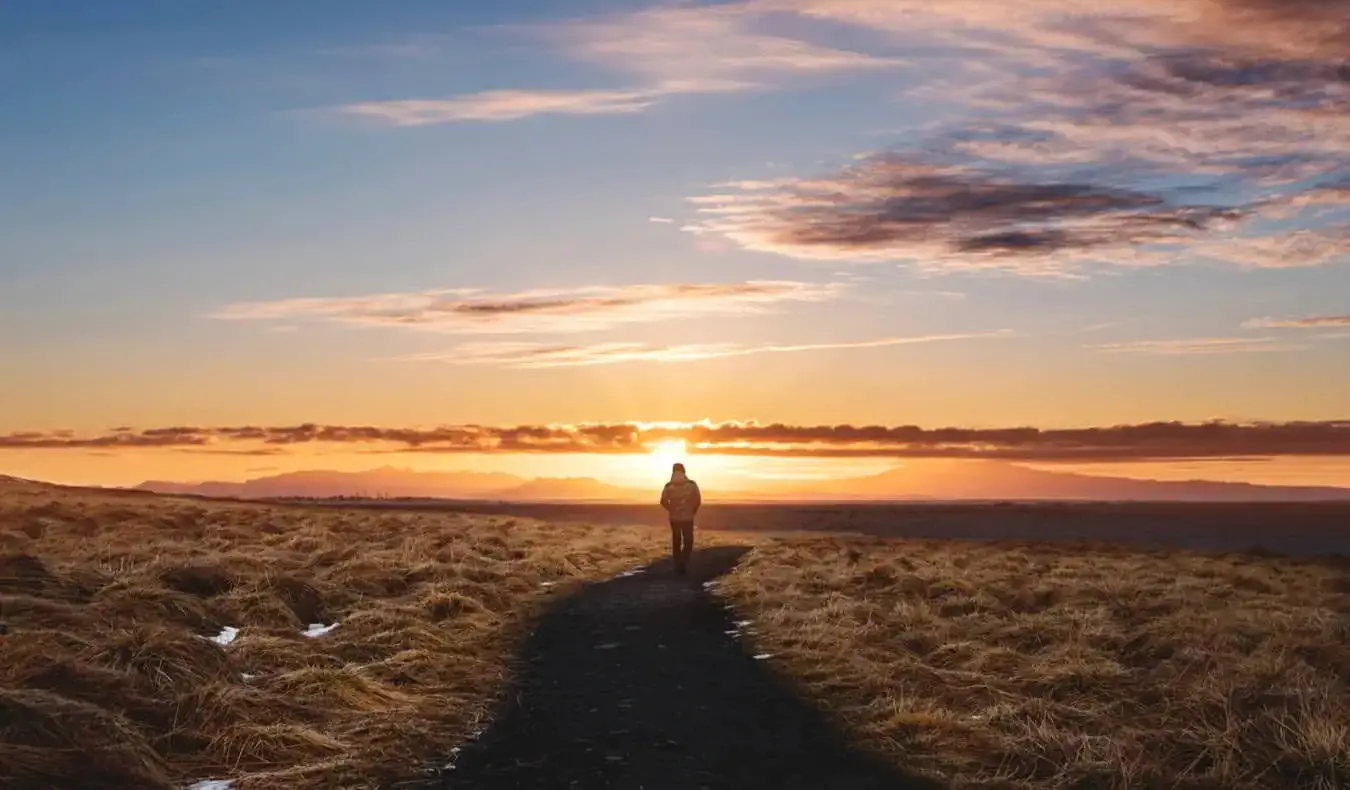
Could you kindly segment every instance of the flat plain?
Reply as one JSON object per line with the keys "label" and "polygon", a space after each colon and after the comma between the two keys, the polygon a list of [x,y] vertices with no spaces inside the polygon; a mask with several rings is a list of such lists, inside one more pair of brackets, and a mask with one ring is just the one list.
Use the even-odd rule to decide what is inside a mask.
{"label": "flat plain", "polygon": [[[1350,524],[1342,506],[996,505],[848,506],[712,506],[701,543],[735,550],[721,567],[682,581],[660,565],[668,540],[650,507],[381,504],[374,506],[230,502],[55,487],[5,479],[0,490],[0,787],[180,788],[208,779],[232,779],[236,789],[416,787],[482,731],[489,742],[472,775],[495,776],[516,748],[507,700],[529,688],[536,711],[559,708],[558,699],[650,700],[669,712],[670,699],[645,687],[690,671],[689,660],[725,668],[749,704],[773,705],[802,721],[824,720],[849,747],[937,787],[1033,790],[1104,788],[1339,788],[1350,784],[1350,562],[1334,555]],[[606,649],[650,625],[630,601],[646,601],[666,630],[686,621],[699,630],[682,662],[646,643]],[[619,788],[650,745],[622,738],[586,777]],[[529,746],[547,776],[577,753],[535,730]],[[610,640],[591,646],[548,613],[558,605]],[[1323,540],[1294,558],[1269,552],[1269,535]],[[1181,533],[1227,541],[1216,550],[1158,546]],[[719,747],[770,763],[773,743],[741,747],[734,741]],[[750,711],[722,710],[707,721],[759,721]],[[1098,523],[1107,537],[1130,531],[1144,543],[1107,541],[1092,530]],[[710,698],[738,699],[735,690],[702,683]],[[883,536],[945,531],[965,539]],[[594,688],[600,676],[626,688]],[[860,756],[837,762],[860,772]],[[546,631],[554,642],[530,647]]]}
{"label": "flat plain", "polygon": [[509,518],[332,510],[104,493],[9,481],[0,484],[0,659],[0,786],[16,788],[97,788],[179,789],[201,780],[234,778],[238,788],[384,787],[414,776],[481,727],[530,614],[550,595],[650,560],[666,545],[643,531],[542,524]]}

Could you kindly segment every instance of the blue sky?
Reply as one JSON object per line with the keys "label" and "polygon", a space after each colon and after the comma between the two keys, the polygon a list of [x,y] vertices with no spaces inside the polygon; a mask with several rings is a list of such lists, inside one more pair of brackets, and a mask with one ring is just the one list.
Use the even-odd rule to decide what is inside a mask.
{"label": "blue sky", "polygon": [[18,2],[0,8],[0,332],[15,340],[0,361],[0,431],[102,431],[118,426],[296,423],[404,424],[753,419],[799,423],[1086,426],[1158,420],[1337,420],[1350,400],[1350,278],[1346,265],[1350,85],[1343,77],[1342,10],[1316,4],[1296,12],[1259,0],[1087,4],[1066,0],[1008,6],[981,0],[940,8],[906,0],[744,0],[722,4],[611,2]]}

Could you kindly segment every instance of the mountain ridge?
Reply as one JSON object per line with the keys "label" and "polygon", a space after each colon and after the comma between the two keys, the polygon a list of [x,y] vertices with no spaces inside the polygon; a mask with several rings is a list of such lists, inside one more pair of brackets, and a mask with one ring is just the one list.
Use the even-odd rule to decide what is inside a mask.
{"label": "mountain ridge", "polygon": [[[710,500],[817,501],[1015,500],[1297,501],[1350,500],[1350,487],[1269,485],[1213,480],[1162,481],[1051,471],[996,461],[964,461],[959,465],[937,465],[918,471],[900,467],[869,476],[837,479],[788,487],[783,484],[756,489],[704,492]],[[235,482],[209,481],[194,483],[147,481],[134,488],[161,493],[243,498],[332,497],[483,499],[514,501],[580,500],[599,501],[642,501],[652,497],[652,491],[616,485],[589,477],[543,478],[528,479],[507,473],[454,471],[429,472],[385,467],[361,472],[299,471]]]}

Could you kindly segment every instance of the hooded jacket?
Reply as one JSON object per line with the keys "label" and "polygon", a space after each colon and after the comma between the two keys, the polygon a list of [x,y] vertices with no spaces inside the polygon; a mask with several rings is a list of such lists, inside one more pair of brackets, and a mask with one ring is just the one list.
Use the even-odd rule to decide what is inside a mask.
{"label": "hooded jacket", "polygon": [[668,511],[671,522],[684,522],[693,520],[701,505],[701,492],[696,482],[688,478],[684,472],[673,472],[671,479],[663,488],[660,505]]}

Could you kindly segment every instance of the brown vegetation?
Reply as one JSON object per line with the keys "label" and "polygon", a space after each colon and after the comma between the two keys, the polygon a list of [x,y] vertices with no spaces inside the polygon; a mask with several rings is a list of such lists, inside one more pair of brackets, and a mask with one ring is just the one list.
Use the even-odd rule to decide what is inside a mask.
{"label": "brown vegetation", "polygon": [[[235,778],[237,788],[376,787],[416,774],[474,731],[502,685],[511,651],[545,591],[641,564],[665,548],[665,535],[505,518],[256,505],[81,491],[0,480],[0,776],[5,787],[180,788],[197,780]],[[225,647],[210,640],[228,626],[241,630]],[[320,638],[302,636],[307,625],[338,625]]]}
{"label": "brown vegetation", "polygon": [[[665,530],[546,524],[512,516],[251,504],[79,491],[0,480],[0,778],[3,787],[176,788],[207,778],[236,778],[238,789],[396,786],[447,754],[478,728],[511,669],[510,658],[547,593],[643,563],[665,552]],[[993,543],[762,534],[737,570],[712,585],[749,621],[748,646],[836,718],[850,736],[907,768],[925,771],[956,790],[1128,790],[1166,787],[1193,790],[1328,790],[1350,786],[1350,568],[1342,559],[1286,558],[1255,552],[1224,555],[1062,543]],[[227,626],[242,629],[228,646],[210,640]],[[301,633],[315,623],[338,626],[315,639]],[[1008,509],[982,510],[996,532]]]}
{"label": "brown vegetation", "polygon": [[759,547],[716,586],[753,624],[750,640],[859,738],[901,763],[943,778],[955,788],[1198,788],[1230,790],[1293,788],[1316,790],[1350,787],[1350,566],[1343,561],[1132,550],[1095,546],[786,538]]}

